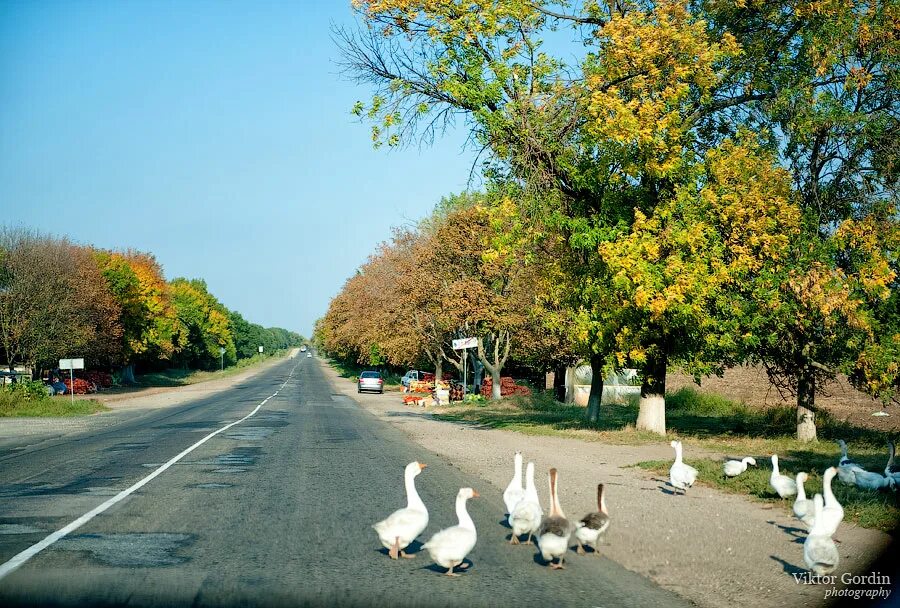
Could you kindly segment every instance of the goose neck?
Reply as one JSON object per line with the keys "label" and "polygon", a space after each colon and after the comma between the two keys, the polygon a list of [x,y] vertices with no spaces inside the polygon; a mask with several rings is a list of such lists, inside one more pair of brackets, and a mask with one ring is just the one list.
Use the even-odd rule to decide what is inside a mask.
{"label": "goose neck", "polygon": [[535,484],[534,476],[534,472],[533,468],[526,471],[525,496],[533,501],[537,502],[537,492]]}
{"label": "goose neck", "polygon": [[456,512],[459,522],[459,526],[475,531],[474,523],[467,511],[466,505],[467,501],[467,497],[459,495],[456,499]]}
{"label": "goose neck", "polygon": [[832,469],[829,469],[825,474],[823,480],[823,484],[824,506],[826,507],[835,505],[837,502],[831,487],[832,481],[834,474]]}
{"label": "goose neck", "polygon": [[415,475],[412,471],[405,475],[405,486],[407,497],[407,508],[422,510],[426,510],[425,506],[417,492],[415,485]]}
{"label": "goose neck", "polygon": [[799,501],[806,500],[806,496],[804,486],[804,482],[803,478],[798,476],[796,481],[797,489],[797,500]]}

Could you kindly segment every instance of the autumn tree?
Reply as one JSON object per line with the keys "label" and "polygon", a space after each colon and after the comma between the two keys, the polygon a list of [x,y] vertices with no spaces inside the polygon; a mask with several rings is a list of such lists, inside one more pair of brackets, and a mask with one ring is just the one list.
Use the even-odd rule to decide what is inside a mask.
{"label": "autumn tree", "polygon": [[183,345],[178,352],[178,357],[184,365],[207,369],[215,367],[220,358],[219,348],[225,348],[224,360],[233,363],[236,359],[236,352],[229,322],[228,310],[209,292],[205,281],[197,279],[176,278],[169,283],[172,304],[177,315],[178,323],[176,331],[178,343]]}
{"label": "autumn tree", "polygon": [[[844,200],[840,192],[867,193],[888,191],[894,155],[890,134],[896,121],[894,53],[897,15],[890,2],[877,2],[858,12],[852,4],[815,1],[689,3],[677,0],[574,5],[549,2],[473,2],[464,10],[452,3],[425,3],[412,0],[360,0],[354,3],[366,25],[359,33],[339,32],[349,73],[376,89],[370,103],[359,103],[354,111],[372,121],[373,140],[395,145],[422,133],[427,138],[460,115],[489,155],[489,173],[518,181],[527,187],[556,193],[530,212],[556,227],[576,258],[586,261],[591,273],[576,272],[562,284],[585,293],[571,295],[571,302],[593,301],[591,306],[575,308],[577,337],[596,361],[627,358],[641,365],[645,382],[639,427],[664,432],[659,400],[670,355],[668,343],[653,336],[679,335],[686,326],[673,315],[646,314],[646,305],[666,297],[638,292],[620,272],[646,234],[661,231],[676,209],[694,204],[684,192],[701,190],[708,157],[747,126],[789,167],[802,209],[815,202]],[[542,48],[542,36],[562,25],[577,29],[577,43],[556,58]],[[715,334],[721,346],[734,341],[735,323],[712,316],[690,320]],[[682,350],[677,356],[695,369],[711,369],[708,344],[692,339],[697,351]],[[816,237],[827,238],[850,210],[830,210]],[[695,303],[718,296],[698,285],[684,291],[699,295]],[[727,237],[728,227],[723,234],[709,235],[708,252]],[[618,293],[605,288],[617,276]],[[853,205],[858,220],[866,205]]]}
{"label": "autumn tree", "polygon": [[52,366],[60,358],[83,356],[95,364],[107,365],[119,359],[121,328],[118,321],[119,313],[118,305],[108,291],[90,252],[63,239],[57,239],[24,230],[8,229],[0,233],[0,314],[0,342],[10,368],[17,364],[25,364],[38,369],[44,366]]}

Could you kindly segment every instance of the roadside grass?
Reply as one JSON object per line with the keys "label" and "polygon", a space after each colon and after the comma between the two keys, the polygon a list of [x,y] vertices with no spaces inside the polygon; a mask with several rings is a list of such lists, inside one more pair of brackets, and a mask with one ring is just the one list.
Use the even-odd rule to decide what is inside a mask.
{"label": "roadside grass", "polygon": [[[794,497],[782,500],[768,484],[772,466],[768,460],[762,461],[756,456],[759,467],[748,467],[747,471],[735,478],[724,478],[721,459],[701,458],[686,458],[685,462],[698,470],[698,483],[716,488],[725,492],[750,496],[759,501],[780,506],[790,512]],[[888,532],[894,531],[900,524],[900,506],[897,493],[892,491],[871,491],[845,485],[835,478],[832,484],[833,492],[845,510],[845,519],[866,528],[873,528]],[[833,454],[826,455],[803,453],[791,453],[783,458],[779,454],[779,467],[782,473],[793,477],[797,472],[806,471],[810,476],[804,485],[808,499],[823,491],[822,474],[827,467],[836,464]],[[634,466],[650,471],[667,478],[672,462],[655,460],[638,463]],[[854,453],[854,460],[858,462],[867,459],[859,458]],[[802,530],[803,526],[798,520],[797,526]]]}
{"label": "roadside grass", "polygon": [[286,351],[282,350],[266,355],[255,355],[249,358],[239,360],[233,365],[221,370],[208,371],[184,369],[171,369],[143,374],[136,376],[137,386],[142,387],[171,387],[184,386],[215,379],[228,377],[236,374],[247,368],[285,355]]}
{"label": "roadside grass", "polygon": [[[483,405],[454,405],[434,410],[437,419],[521,432],[525,434],[562,436],[613,444],[637,445],[667,443],[673,436],[683,439],[686,462],[698,469],[700,482],[731,492],[744,494],[790,508],[793,501],[781,501],[768,486],[771,454],[778,453],[781,471],[792,476],[801,470],[809,473],[806,490],[809,497],[822,490],[821,475],[826,468],[836,465],[841,454],[835,440],[844,438],[854,461],[870,471],[883,471],[887,460],[887,434],[851,425],[833,418],[823,411],[817,414],[818,442],[802,443],[795,440],[796,414],[792,407],[753,408],[715,395],[700,393],[688,387],[666,395],[667,438],[633,429],[638,413],[637,399],[621,404],[602,404],[598,423],[585,420],[585,408],[557,402],[549,392],[536,393],[530,397],[509,398]],[[900,525],[900,507],[896,492],[873,492],[843,485],[835,480],[834,492],[844,506],[846,519],[865,527],[891,530]],[[737,478],[723,479],[722,457],[738,459],[752,455],[759,463]],[[672,461],[649,461],[635,465],[666,476]],[[691,449],[704,453],[700,457],[691,458]]]}
{"label": "roadside grass", "polygon": [[89,415],[110,409],[96,400],[88,399],[77,399],[72,403],[70,396],[49,397],[30,399],[0,389],[0,417],[67,417]]}
{"label": "roadside grass", "polygon": [[[330,358],[326,360],[329,365],[337,371],[340,377],[346,378],[355,383],[358,379],[360,373],[364,371],[378,371],[376,366],[364,366],[353,363]],[[380,370],[386,387],[400,387],[402,376],[396,372]]]}

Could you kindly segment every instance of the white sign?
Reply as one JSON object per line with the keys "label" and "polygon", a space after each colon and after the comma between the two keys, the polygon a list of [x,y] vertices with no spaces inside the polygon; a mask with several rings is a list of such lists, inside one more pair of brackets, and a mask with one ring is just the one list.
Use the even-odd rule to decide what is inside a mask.
{"label": "white sign", "polygon": [[263,353],[263,346],[259,346],[258,348],[258,352],[261,353]]}
{"label": "white sign", "polygon": [[477,347],[477,338],[471,337],[472,338],[456,339],[452,340],[452,349],[457,350],[472,348]]}
{"label": "white sign", "polygon": [[76,358],[74,359],[59,359],[59,370],[67,370],[84,369],[84,358]]}
{"label": "white sign", "polygon": [[227,350],[223,347],[220,347],[219,349],[220,355],[224,355],[226,351]]}

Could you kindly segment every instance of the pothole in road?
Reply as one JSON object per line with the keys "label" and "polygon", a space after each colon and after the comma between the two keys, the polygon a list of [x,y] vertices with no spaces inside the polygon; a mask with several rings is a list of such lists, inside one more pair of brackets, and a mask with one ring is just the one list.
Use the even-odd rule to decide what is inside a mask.
{"label": "pothole in road", "polygon": [[196,484],[191,484],[185,487],[196,489],[222,489],[234,487],[234,484],[224,483],[200,483]]}
{"label": "pothole in road", "polygon": [[193,535],[160,533],[131,533],[129,534],[87,534],[67,537],[55,543],[54,550],[88,552],[93,559],[107,565],[117,567],[154,567],[178,565],[187,562],[189,558],[175,554],[178,550],[191,544],[194,540]]}
{"label": "pothole in road", "polygon": [[239,430],[237,430],[226,433],[226,437],[242,441],[247,441],[262,440],[268,438],[274,431],[274,429],[266,427],[244,427]]}

